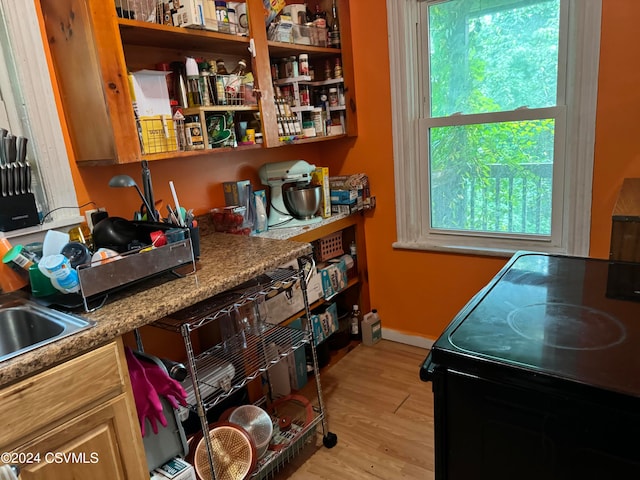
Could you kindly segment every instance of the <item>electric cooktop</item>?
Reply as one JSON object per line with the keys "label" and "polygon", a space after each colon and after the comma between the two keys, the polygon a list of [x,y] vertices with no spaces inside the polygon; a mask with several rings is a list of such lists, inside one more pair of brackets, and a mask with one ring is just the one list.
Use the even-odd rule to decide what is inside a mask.
{"label": "electric cooktop", "polygon": [[640,277],[640,264],[615,264],[602,260],[524,252],[518,252],[486,288],[477,294],[460,313],[434,345],[432,353],[434,362],[438,363],[438,351],[448,354],[458,354],[574,381],[621,393],[640,397],[640,302],[633,300],[640,292],[635,284]]}

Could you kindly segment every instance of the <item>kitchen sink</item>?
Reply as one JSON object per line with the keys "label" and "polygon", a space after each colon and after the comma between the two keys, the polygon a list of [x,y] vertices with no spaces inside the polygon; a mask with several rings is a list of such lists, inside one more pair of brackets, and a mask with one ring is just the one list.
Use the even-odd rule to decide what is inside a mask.
{"label": "kitchen sink", "polygon": [[18,295],[8,294],[0,297],[0,362],[51,343],[91,327],[96,323],[75,315],[62,312],[44,306]]}

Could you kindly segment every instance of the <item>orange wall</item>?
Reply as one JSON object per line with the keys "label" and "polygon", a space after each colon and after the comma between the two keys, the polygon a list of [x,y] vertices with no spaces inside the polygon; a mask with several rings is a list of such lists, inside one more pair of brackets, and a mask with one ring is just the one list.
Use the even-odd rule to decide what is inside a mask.
{"label": "orange wall", "polygon": [[[325,145],[286,147],[264,152],[234,153],[197,159],[154,162],[151,167],[156,197],[171,201],[167,181],[174,180],[182,204],[201,213],[222,203],[221,180],[251,178],[259,186],[255,171],[264,162],[302,158],[312,163],[330,165],[332,174],[364,171],[368,173],[377,202],[377,209],[366,218],[366,236],[372,305],[380,311],[384,327],[434,340],[455,314],[505,264],[505,259],[438,253],[394,250],[391,245],[396,240],[393,171],[393,155],[390,125],[391,113],[385,0],[370,0],[366,2],[351,2],[359,132],[358,138],[329,142]],[[640,56],[635,19],[640,18],[640,3],[635,0],[604,0],[593,191],[591,256],[608,257],[610,217],[616,195],[624,177],[640,176],[637,112],[640,108],[640,67],[637,61]],[[107,187],[108,180],[113,174],[126,173],[139,180],[139,166],[73,168],[80,202],[91,200],[108,207],[111,214],[128,216],[138,207],[139,201],[132,189],[114,190]]]}

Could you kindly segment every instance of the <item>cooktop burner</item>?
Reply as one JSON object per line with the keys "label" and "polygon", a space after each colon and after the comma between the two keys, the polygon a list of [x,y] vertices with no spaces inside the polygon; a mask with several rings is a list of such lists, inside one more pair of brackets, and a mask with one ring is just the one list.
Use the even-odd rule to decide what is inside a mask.
{"label": "cooktop burner", "polygon": [[[466,357],[530,370],[555,377],[574,380],[640,396],[640,302],[610,295],[612,279],[624,283],[628,283],[613,263],[603,260],[525,252],[518,252],[484,289],[469,302],[434,345],[433,351],[434,359],[440,352],[463,352]],[[630,279],[636,279],[636,274],[628,275]]]}
{"label": "cooktop burner", "polygon": [[626,329],[615,317],[605,312],[588,307],[577,305],[558,303],[538,303],[517,308],[508,314],[507,321],[510,327],[518,334],[525,338],[544,345],[562,349],[591,350],[609,348],[623,341],[626,335]]}

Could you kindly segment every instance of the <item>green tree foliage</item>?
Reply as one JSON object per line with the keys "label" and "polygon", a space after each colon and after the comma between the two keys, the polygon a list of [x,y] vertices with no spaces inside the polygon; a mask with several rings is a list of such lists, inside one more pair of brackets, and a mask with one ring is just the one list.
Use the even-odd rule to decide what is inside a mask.
{"label": "green tree foliage", "polygon": [[[432,117],[442,117],[514,110],[518,108],[540,108],[556,105],[559,17],[559,0],[526,1],[500,0],[489,1],[452,0],[429,7],[431,112]],[[432,226],[438,228],[517,233],[550,234],[554,123],[552,119],[536,120],[479,124],[434,128],[430,132]]]}

